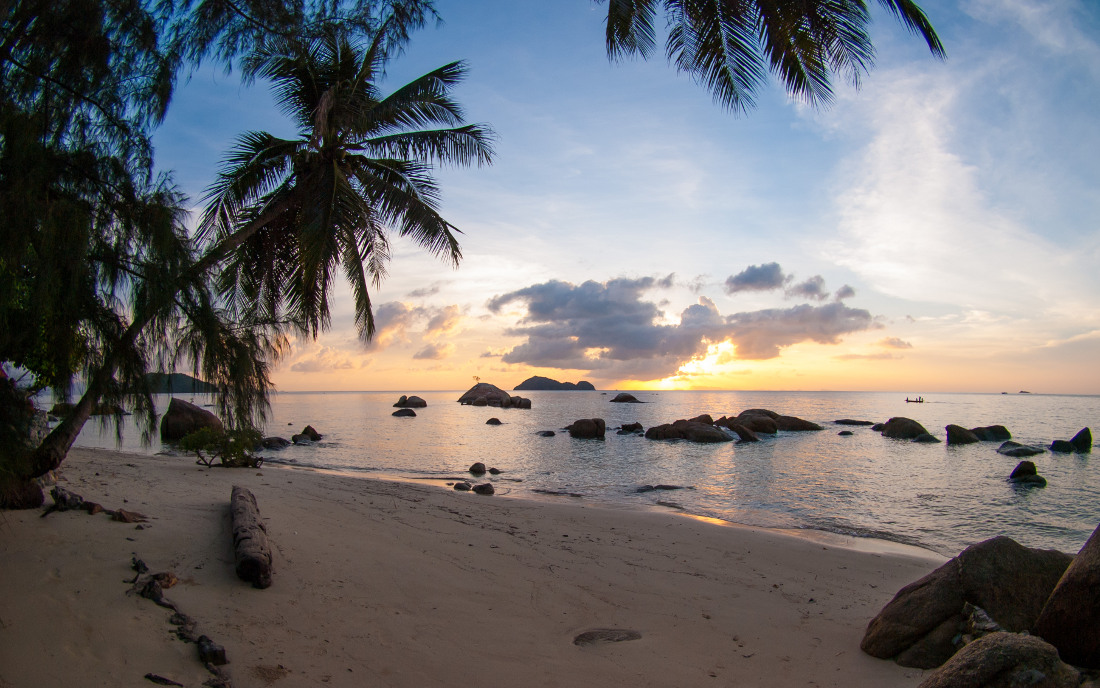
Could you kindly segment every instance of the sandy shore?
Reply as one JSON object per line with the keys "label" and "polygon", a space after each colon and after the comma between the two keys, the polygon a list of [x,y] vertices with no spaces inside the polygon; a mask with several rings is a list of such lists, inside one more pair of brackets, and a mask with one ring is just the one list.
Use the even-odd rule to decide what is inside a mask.
{"label": "sandy shore", "polygon": [[[167,611],[129,592],[130,558],[137,555],[155,572],[170,570],[182,581],[165,594],[197,622],[197,630],[225,647],[235,688],[329,686],[916,686],[923,673],[866,656],[857,647],[866,624],[899,588],[938,566],[944,558],[917,550],[863,551],[774,531],[711,524],[669,513],[605,509],[565,497],[559,504],[459,493],[431,485],[379,481],[289,469],[203,469],[184,458],[152,457],[97,450],[73,450],[63,467],[63,486],[107,508],[139,511],[151,519],[143,528],[80,512],[55,513],[41,519],[38,511],[0,514],[0,687],[80,686],[151,686],[147,672],[196,688],[211,677],[198,662],[195,646],[175,639]],[[254,492],[276,549],[274,585],[256,590],[235,578],[227,501],[234,483]],[[573,637],[592,628],[629,629],[642,635],[638,640],[577,647]]]}

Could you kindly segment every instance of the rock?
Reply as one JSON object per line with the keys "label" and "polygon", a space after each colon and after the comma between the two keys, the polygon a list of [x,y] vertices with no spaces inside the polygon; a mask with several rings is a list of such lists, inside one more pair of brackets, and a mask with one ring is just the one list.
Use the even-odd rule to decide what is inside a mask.
{"label": "rock", "polygon": [[644,433],[644,428],[641,423],[636,422],[634,423],[624,424],[619,429],[617,433],[619,435],[641,434]]}
{"label": "rock", "polygon": [[323,439],[323,435],[317,432],[311,425],[307,425],[303,430],[301,434],[309,438],[313,442],[317,442]]}
{"label": "rock", "polygon": [[281,437],[273,436],[271,437],[266,437],[261,440],[261,445],[264,449],[273,450],[279,450],[283,449],[291,444],[291,441]]}
{"label": "rock", "polygon": [[1051,452],[1062,453],[1073,453],[1075,450],[1074,446],[1070,441],[1064,440],[1054,440],[1049,448]]}
{"label": "rock", "polygon": [[929,433],[922,433],[911,440],[917,443],[939,443],[942,441]]}
{"label": "rock", "polygon": [[759,438],[754,431],[747,427],[741,422],[742,418],[731,418],[723,417],[713,423],[717,426],[725,427],[731,430],[737,434],[740,442],[758,442]]}
{"label": "rock", "polygon": [[197,643],[200,661],[206,664],[217,666],[225,665],[227,662],[225,651],[223,647],[213,642],[209,637],[203,635],[198,638]]}
{"label": "rock", "polygon": [[603,439],[605,434],[606,427],[605,420],[598,418],[591,419],[581,419],[576,421],[571,425],[567,429],[571,437],[583,439]]}
{"label": "rock", "polygon": [[773,417],[764,413],[753,413],[754,409],[749,411],[744,411],[735,418],[736,422],[742,426],[756,433],[775,434],[778,432],[778,425]]}
{"label": "rock", "polygon": [[1065,572],[1047,601],[1032,631],[1054,645],[1064,660],[1072,664],[1093,669],[1100,669],[1100,526],[1098,526]]}
{"label": "rock", "polygon": [[514,391],[594,391],[595,387],[589,382],[585,381],[581,381],[577,383],[567,382],[561,382],[549,378],[538,376],[533,376],[514,387]]}
{"label": "rock", "polygon": [[766,409],[755,408],[742,411],[739,415],[739,417],[746,416],[765,416],[775,420],[779,418],[779,413]]}
{"label": "rock", "polygon": [[486,425],[502,425],[502,423],[498,418],[492,417],[493,418],[489,418],[486,422]]}
{"label": "rock", "polygon": [[427,404],[425,400],[417,396],[408,396],[402,395],[397,402],[392,406],[396,408],[423,408],[427,406]]}
{"label": "rock", "polygon": [[895,417],[888,420],[884,425],[882,432],[883,437],[898,439],[914,439],[918,436],[924,434],[929,434],[925,428],[918,422],[908,418],[902,417]]}
{"label": "rock", "polygon": [[999,425],[988,426],[973,428],[971,430],[980,441],[999,441],[1010,440],[1012,436],[1005,426]]}
{"label": "rock", "polygon": [[555,431],[549,430],[545,430],[537,433],[540,437],[553,437],[556,435]]}
{"label": "rock", "polygon": [[171,442],[178,441],[187,435],[200,429],[208,427],[220,432],[225,431],[222,421],[212,413],[195,405],[174,397],[170,401],[169,406],[161,420],[160,429],[161,440]]}
{"label": "rock", "polygon": [[1073,558],[1061,552],[1027,548],[1006,537],[1001,536],[973,545],[928,575],[902,588],[869,624],[861,644],[864,652],[883,659],[894,658],[899,664],[925,669],[932,668],[946,661],[955,651],[952,639],[965,619],[963,609],[966,602],[983,609],[1002,627],[1013,632],[1027,630],[1034,624],[1048,597]]}
{"label": "rock", "polygon": [[832,421],[838,425],[861,426],[873,426],[875,422],[863,420],[844,419]]}
{"label": "rock", "polygon": [[660,484],[656,485],[643,485],[635,490],[636,493],[645,493],[653,491],[667,491],[685,489],[683,486],[664,484]]}
{"label": "rock", "polygon": [[885,424],[883,423],[877,423],[871,426],[871,430],[878,432],[882,432],[883,428],[884,430]]}
{"label": "rock", "polygon": [[490,469],[489,467],[488,473],[492,475],[498,475],[504,472],[500,469],[495,467],[491,467]]}
{"label": "rock", "polygon": [[646,439],[661,440],[669,440],[682,439],[699,443],[716,443],[732,441],[732,437],[715,426],[688,420],[681,419],[669,424],[665,424],[649,428],[645,434]]}
{"label": "rock", "polygon": [[1021,444],[1010,440],[1003,443],[997,448],[997,453],[1014,458],[1021,458],[1041,454],[1045,451],[1040,448]]}
{"label": "rock", "polygon": [[[519,408],[530,408],[530,400],[519,397],[513,397],[505,391],[491,384],[479,382],[458,398],[459,403],[466,405],[508,408],[515,406]],[[518,401],[520,405],[514,405],[514,400]]]}
{"label": "rock", "polygon": [[645,403],[640,401],[635,397],[628,393],[623,392],[618,394],[610,400],[610,402],[617,403]]}
{"label": "rock", "polygon": [[477,494],[486,495],[491,495],[495,494],[495,489],[492,483],[484,483],[473,486],[472,491]]}
{"label": "rock", "polygon": [[511,404],[513,408],[522,409],[531,409],[531,401],[530,399],[517,396],[513,396],[511,399]]}
{"label": "rock", "polygon": [[957,425],[951,424],[946,426],[947,445],[963,445],[977,443],[981,441],[977,435],[972,431]]}
{"label": "rock", "polygon": [[1012,471],[1009,477],[1009,481],[1020,484],[1035,485],[1035,487],[1042,488],[1046,483],[1046,479],[1041,476],[1035,468],[1035,464],[1031,461],[1021,461]]}
{"label": "rock", "polygon": [[469,467],[468,472],[477,475],[481,475],[486,473],[486,465],[482,462],[476,462]]}
{"label": "rock", "polygon": [[410,408],[402,408],[390,414],[395,417],[416,417],[417,415],[415,411]]}
{"label": "rock", "polygon": [[454,483],[453,489],[457,491],[471,491],[472,487],[471,483],[464,481]]}
{"label": "rock", "polygon": [[1093,441],[1090,429],[1086,426],[1074,436],[1070,441],[1074,448],[1079,453],[1090,453],[1092,447]]}
{"label": "rock", "polygon": [[780,415],[774,419],[779,430],[803,432],[804,431],[819,431],[823,429],[819,424],[793,416],[786,416]]}
{"label": "rock", "polygon": [[851,431],[847,430],[837,432],[838,436],[851,436],[855,434]]}
{"label": "rock", "polygon": [[984,636],[967,645],[938,670],[921,682],[920,688],[1078,688],[1079,673],[1060,659],[1058,651],[1051,645],[1036,637],[1024,634],[1000,632]]}

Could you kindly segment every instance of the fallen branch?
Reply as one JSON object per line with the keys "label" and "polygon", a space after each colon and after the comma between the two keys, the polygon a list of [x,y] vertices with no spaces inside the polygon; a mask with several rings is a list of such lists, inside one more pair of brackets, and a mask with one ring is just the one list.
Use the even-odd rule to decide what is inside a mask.
{"label": "fallen branch", "polygon": [[261,589],[269,587],[272,582],[272,554],[266,529],[260,516],[255,497],[248,489],[235,485],[232,489],[231,504],[232,528],[235,553],[236,571],[238,577]]}

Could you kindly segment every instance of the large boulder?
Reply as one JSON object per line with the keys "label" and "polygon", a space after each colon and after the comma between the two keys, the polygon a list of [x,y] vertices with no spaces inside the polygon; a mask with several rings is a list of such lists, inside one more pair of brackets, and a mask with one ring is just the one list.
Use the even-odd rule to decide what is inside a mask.
{"label": "large boulder", "polygon": [[1086,426],[1074,436],[1070,441],[1074,448],[1079,453],[1090,453],[1092,448],[1093,440],[1090,429]]}
{"label": "large boulder", "polygon": [[1004,425],[994,425],[972,428],[971,431],[980,441],[1002,441],[1009,440],[1013,437]]}
{"label": "large boulder", "polygon": [[903,417],[893,417],[886,422],[882,430],[882,435],[888,438],[912,440],[923,434],[929,434],[925,428],[917,421]]}
{"label": "large boulder", "polygon": [[754,431],[739,422],[739,419],[723,417],[713,423],[717,426],[722,426],[728,428],[737,434],[741,442],[758,442],[759,438]]}
{"label": "large boulder", "polygon": [[732,437],[713,425],[695,421],[682,419],[670,424],[665,424],[649,428],[644,435],[647,439],[663,440],[681,439],[699,443],[715,443],[732,441]]}
{"label": "large boulder", "polygon": [[955,424],[950,424],[945,427],[948,445],[963,445],[977,443],[981,441],[977,435],[972,431]]}
{"label": "large boulder", "polygon": [[623,392],[618,394],[610,400],[610,402],[619,403],[645,403],[638,400],[634,395],[627,393]]}
{"label": "large boulder", "polygon": [[416,412],[411,408],[401,408],[390,415],[396,417],[417,417]]}
{"label": "large boulder", "polygon": [[744,410],[739,414],[739,417],[744,416],[765,416],[775,420],[781,415],[776,412],[766,409],[755,408]]}
{"label": "large boulder", "polygon": [[425,400],[417,396],[408,396],[402,395],[397,402],[392,406],[396,408],[424,408],[428,405]]}
{"label": "large boulder", "polygon": [[200,429],[208,427],[218,431],[224,431],[224,426],[221,420],[211,412],[175,397],[170,400],[169,406],[161,421],[160,428],[161,440],[172,442],[180,440],[185,436]]}
{"label": "large boulder", "polygon": [[920,688],[1077,688],[1080,679],[1078,671],[1061,660],[1056,648],[1036,637],[1024,634],[1000,632],[986,635],[968,644],[939,669],[921,682]]}
{"label": "large boulder", "polygon": [[1063,575],[1047,601],[1031,631],[1054,645],[1064,660],[1072,664],[1093,669],[1100,669],[1100,526],[1098,526]]}
{"label": "large boulder", "polygon": [[746,411],[737,416],[736,421],[741,425],[755,433],[771,434],[773,435],[777,433],[779,429],[775,419],[769,415],[757,414]]}
{"label": "large boulder", "polygon": [[1045,479],[1038,475],[1036,465],[1030,461],[1022,461],[1015,467],[1008,479],[1011,483],[1044,487],[1047,483]]}
{"label": "large boulder", "polygon": [[571,425],[567,429],[571,437],[583,439],[603,439],[605,434],[606,424],[604,420],[599,418],[594,418],[590,419],[581,419],[576,421]]}
{"label": "large boulder", "polygon": [[788,431],[819,431],[824,428],[816,423],[796,417],[792,416],[779,415],[774,419],[779,430]]}
{"label": "large boulder", "polygon": [[939,568],[917,581],[902,588],[869,624],[860,647],[870,655],[884,659],[893,657],[900,665],[926,669],[938,666],[952,656],[955,650],[952,640],[965,620],[963,609],[967,602],[986,611],[991,618],[1004,629],[1015,632],[1029,629],[1038,617],[1048,597],[1073,558],[1058,551],[1027,548],[1006,537],[1000,536],[969,547]]}
{"label": "large boulder", "polygon": [[514,397],[507,392],[491,384],[479,382],[458,398],[458,402],[464,405],[483,406],[506,408],[531,408],[531,400],[516,396]]}

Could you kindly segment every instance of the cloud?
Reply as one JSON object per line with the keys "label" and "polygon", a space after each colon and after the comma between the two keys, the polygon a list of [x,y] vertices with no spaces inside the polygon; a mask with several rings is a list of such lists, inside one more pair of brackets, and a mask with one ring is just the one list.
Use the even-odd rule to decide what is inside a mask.
{"label": "cloud", "polygon": [[432,282],[428,287],[418,289],[408,292],[407,298],[414,299],[426,298],[440,293],[443,287],[447,283],[440,281]]}
{"label": "cloud", "polygon": [[309,373],[316,373],[355,369],[357,365],[344,353],[331,347],[322,347],[314,355],[301,358],[289,367],[292,372]]}
{"label": "cloud", "polygon": [[823,344],[838,344],[842,335],[880,327],[867,310],[850,308],[841,303],[831,303],[821,306],[801,305],[786,309],[769,309],[753,312],[731,315],[728,319],[735,328],[731,339],[737,346],[737,357],[741,359],[767,359],[779,356],[781,348],[805,341],[811,341]]}
{"label": "cloud", "polygon": [[728,277],[725,282],[725,290],[728,295],[744,291],[767,291],[779,289],[792,278],[784,274],[778,262],[773,262],[765,264],[750,266],[736,275]]}
{"label": "cloud", "polygon": [[463,310],[457,305],[450,305],[436,311],[429,321],[424,336],[432,338],[448,335],[455,334],[464,316]]}
{"label": "cloud", "polygon": [[844,285],[835,293],[834,297],[837,302],[842,301],[845,299],[854,297],[856,294],[854,288],[849,285]]}
{"label": "cloud", "polygon": [[895,349],[912,349],[913,345],[910,343],[896,337],[888,337],[880,340],[876,343],[881,347]]}
{"label": "cloud", "polygon": [[823,300],[828,297],[828,293],[825,287],[824,279],[819,274],[808,279],[785,290],[785,295],[789,298],[799,297],[816,300]]}
{"label": "cloud", "polygon": [[882,352],[883,353],[861,354],[844,354],[835,356],[832,358],[839,360],[895,360],[905,358],[902,356],[897,354]]}
{"label": "cloud", "polygon": [[450,305],[442,308],[414,306],[397,301],[380,304],[375,310],[376,333],[371,342],[367,343],[366,348],[372,351],[380,351],[396,343],[409,343],[412,339],[421,323],[427,321],[425,329],[419,333],[420,338],[433,339],[457,334],[465,316],[464,309],[457,305]]}
{"label": "cloud", "polygon": [[445,343],[441,344],[435,343],[430,343],[413,355],[413,359],[420,360],[440,360],[449,357],[455,350],[455,345],[450,343]]}
{"label": "cloud", "polygon": [[664,312],[653,302],[643,300],[642,295],[656,283],[652,278],[616,279],[603,283],[588,281],[578,286],[555,280],[494,297],[488,305],[495,312],[516,301],[527,307],[517,326],[506,330],[506,335],[526,337],[525,341],[503,354],[501,362],[562,369],[587,370],[597,378],[651,380],[672,376],[687,362],[705,357],[711,345],[729,341],[737,345],[737,359],[760,359],[778,357],[781,348],[804,341],[835,345],[843,334],[879,327],[867,310],[849,308],[839,303],[817,306],[805,305],[722,316],[714,302],[705,296],[679,313],[679,322],[669,323]]}

